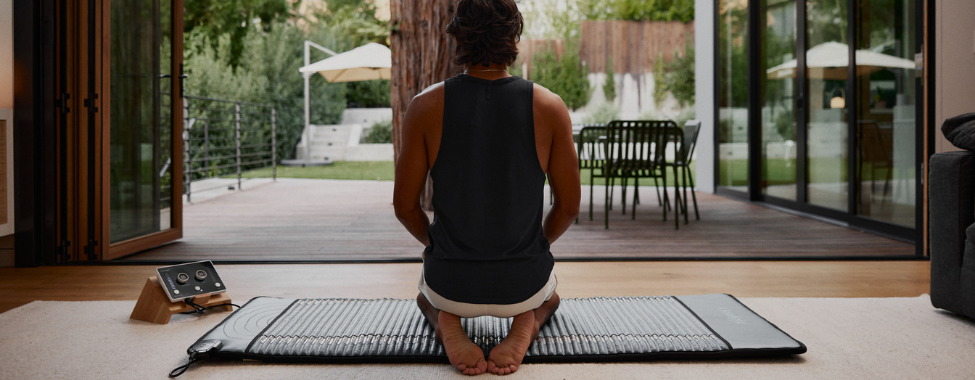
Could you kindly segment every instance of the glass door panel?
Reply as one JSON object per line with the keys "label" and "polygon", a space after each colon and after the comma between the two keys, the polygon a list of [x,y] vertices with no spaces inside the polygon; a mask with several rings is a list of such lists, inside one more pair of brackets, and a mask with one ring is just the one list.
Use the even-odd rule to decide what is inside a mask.
{"label": "glass door panel", "polygon": [[748,41],[747,35],[748,25],[748,2],[744,0],[719,0],[718,11],[719,50],[718,55],[718,116],[719,122],[718,141],[718,186],[743,192],[747,192],[748,178]]}
{"label": "glass door panel", "polygon": [[913,56],[916,50],[916,0],[857,0],[859,8],[858,18],[857,75],[857,138],[856,165],[858,190],[857,211],[860,215],[908,227],[915,226],[916,176],[916,111],[918,95],[915,82]]}
{"label": "glass door panel", "polygon": [[807,178],[807,200],[810,204],[842,211],[848,211],[849,122],[847,102],[847,84],[849,61],[848,5],[847,0],[830,0],[826,1],[806,1],[807,26],[806,35],[807,97]]}
{"label": "glass door panel", "polygon": [[797,62],[795,58],[796,48],[796,4],[794,0],[763,0],[762,5],[765,29],[761,37],[762,67],[760,72],[766,73],[760,77],[760,87],[762,103],[761,122],[761,153],[762,157],[761,190],[763,194],[795,201],[797,197],[797,180],[796,91],[798,90],[796,74]]}
{"label": "glass door panel", "polygon": [[168,0],[111,0],[111,78],[110,195],[110,239],[113,244],[173,228],[172,203],[182,199],[173,199],[172,120],[171,108],[173,95],[171,74],[172,60],[172,2]]}

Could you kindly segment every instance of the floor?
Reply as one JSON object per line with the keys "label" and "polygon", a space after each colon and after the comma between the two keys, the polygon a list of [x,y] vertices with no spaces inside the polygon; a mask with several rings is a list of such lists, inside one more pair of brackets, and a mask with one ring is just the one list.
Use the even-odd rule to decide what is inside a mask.
{"label": "floor", "polygon": [[[559,279],[558,292],[563,297],[650,295],[674,295],[726,293],[741,297],[913,297],[930,292],[930,264],[926,261],[654,261],[650,262],[558,262],[554,268]],[[216,265],[232,300],[244,303],[247,299],[234,299],[234,294],[244,294],[289,297],[413,298],[417,293],[416,285],[421,263],[375,263],[371,264],[302,264]],[[137,300],[148,277],[154,275],[156,266],[136,265],[99,265],[95,266],[53,266],[33,268],[0,268],[0,313],[37,300],[68,301],[116,300]]]}
{"label": "floor", "polygon": [[[198,201],[184,207],[184,237],[177,242],[124,258],[128,261],[142,261],[147,263],[178,262],[207,259],[219,262],[268,262],[293,260],[308,262],[347,262],[418,261],[422,247],[394,218],[392,204],[393,182],[332,180],[279,179],[275,182],[246,187],[223,196]],[[696,193],[701,220],[694,220],[693,212],[687,225],[682,221],[676,230],[672,211],[665,222],[654,187],[642,187],[635,220],[631,219],[631,205],[621,214],[619,187],[614,192],[614,208],[609,214],[609,229],[604,229],[604,189],[596,186],[593,195],[593,219],[589,220],[589,188],[583,189],[579,223],[571,227],[551,248],[557,260],[648,260],[713,258],[719,259],[822,258],[897,256],[910,257],[916,253],[913,245],[707,193]]]}

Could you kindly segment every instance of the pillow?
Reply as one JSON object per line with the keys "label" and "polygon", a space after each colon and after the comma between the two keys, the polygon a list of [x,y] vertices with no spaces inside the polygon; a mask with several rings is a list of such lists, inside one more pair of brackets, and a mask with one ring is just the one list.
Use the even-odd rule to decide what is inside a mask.
{"label": "pillow", "polygon": [[947,119],[943,124],[941,129],[947,140],[957,147],[975,152],[975,113],[969,113]]}

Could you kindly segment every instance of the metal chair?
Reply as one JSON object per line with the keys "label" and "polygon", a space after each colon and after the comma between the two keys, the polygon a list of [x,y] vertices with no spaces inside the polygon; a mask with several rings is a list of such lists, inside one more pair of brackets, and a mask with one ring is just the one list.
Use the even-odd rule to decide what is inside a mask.
{"label": "metal chair", "polygon": [[684,214],[685,224],[688,224],[688,215],[687,194],[688,182],[690,185],[692,198],[695,211],[695,219],[700,220],[696,198],[694,191],[694,179],[690,172],[690,162],[694,152],[701,125],[700,120],[690,120],[685,123],[682,142],[675,151],[676,158],[671,162],[663,163],[668,166],[673,166],[680,169],[680,172],[683,177],[679,184],[677,181],[679,179],[675,176],[675,186],[680,186],[683,193],[682,198],[683,202],[678,205]]}
{"label": "metal chair", "polygon": [[577,154],[580,171],[584,169],[589,169],[590,195],[589,220],[592,220],[593,208],[593,194],[594,178],[606,178],[604,169],[605,161],[605,151],[602,146],[605,136],[606,127],[602,125],[586,125],[580,131],[577,141]]}
{"label": "metal chair", "polygon": [[[621,178],[624,213],[625,207],[626,190],[628,179],[633,178],[635,185],[631,219],[635,219],[635,212],[638,201],[638,182],[640,178],[652,178],[663,181],[666,187],[665,149],[668,142],[674,142],[679,145],[682,138],[682,132],[673,121],[624,121],[616,120],[609,123],[606,128],[606,141],[604,145],[606,159],[603,172],[607,179],[608,185],[611,189],[613,178]],[[666,222],[669,205],[669,197],[665,186],[662,200],[663,206],[663,217]],[[605,226],[608,230],[608,217],[611,201],[609,187],[606,192],[606,205]],[[676,205],[680,203],[680,193],[675,191]],[[675,217],[675,228],[679,228],[679,220]],[[674,174],[676,179],[678,169],[674,166]]]}

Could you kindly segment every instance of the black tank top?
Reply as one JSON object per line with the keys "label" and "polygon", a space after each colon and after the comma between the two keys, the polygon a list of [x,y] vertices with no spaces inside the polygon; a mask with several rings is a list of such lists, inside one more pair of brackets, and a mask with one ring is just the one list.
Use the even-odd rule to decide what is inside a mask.
{"label": "black tank top", "polygon": [[533,83],[516,76],[491,81],[462,74],[445,81],[443,125],[439,150],[432,170],[434,221],[428,229],[430,244],[425,250],[424,275],[428,286],[438,294],[453,301],[478,304],[511,304],[524,301],[542,289],[549,278],[554,263],[549,244],[542,232],[543,189],[545,177],[536,152],[533,115]]}

